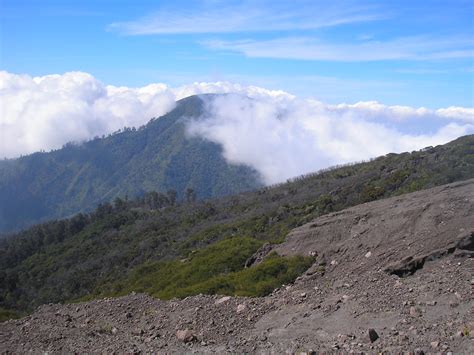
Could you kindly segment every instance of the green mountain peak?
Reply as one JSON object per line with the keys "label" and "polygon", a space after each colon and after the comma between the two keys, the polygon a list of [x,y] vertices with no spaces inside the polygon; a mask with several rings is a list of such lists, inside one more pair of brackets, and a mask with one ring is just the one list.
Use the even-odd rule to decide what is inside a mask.
{"label": "green mountain peak", "polygon": [[131,198],[143,195],[147,191],[165,192],[169,190],[176,190],[178,198],[182,198],[186,189],[193,189],[199,199],[227,195],[249,190],[262,186],[258,173],[249,167],[241,165],[232,165],[226,162],[222,155],[222,150],[219,145],[198,137],[189,137],[185,131],[185,119],[197,119],[205,110],[203,98],[213,95],[190,96],[179,101],[174,109],[160,118],[153,119],[147,124],[137,129],[127,128],[106,137],[99,138],[80,144],[67,144],[61,149],[45,153],[36,153],[16,159],[0,161],[0,232],[13,231],[45,220],[66,217],[79,212],[89,211],[102,202],[113,201],[116,197]]}

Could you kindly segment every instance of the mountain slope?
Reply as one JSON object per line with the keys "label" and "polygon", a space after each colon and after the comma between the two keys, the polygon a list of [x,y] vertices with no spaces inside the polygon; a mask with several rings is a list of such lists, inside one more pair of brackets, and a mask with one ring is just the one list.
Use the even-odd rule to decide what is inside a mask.
{"label": "mountain slope", "polygon": [[[119,199],[114,205],[103,205],[91,214],[81,214],[67,220],[53,221],[36,226],[0,241],[0,307],[28,312],[42,303],[71,301],[81,297],[92,298],[107,295],[122,295],[134,289],[149,292],[165,298],[215,292],[261,295],[270,291],[279,281],[294,277],[291,265],[303,265],[305,261],[279,259],[262,266],[261,288],[254,288],[253,274],[241,273],[247,260],[263,243],[281,243],[289,231],[321,215],[366,202],[474,177],[474,136],[465,136],[448,144],[410,153],[392,154],[364,163],[333,169],[299,178],[285,184],[212,200],[175,204],[164,204],[158,208],[151,206],[147,198],[125,202]],[[267,273],[265,268],[271,266],[272,271]],[[281,274],[277,270],[288,270]]]}
{"label": "mountain slope", "polygon": [[[163,301],[141,294],[130,294],[124,297],[99,299],[91,302],[65,305],[51,304],[40,307],[30,316],[0,324],[0,351],[9,353],[46,352],[190,353],[331,353],[336,352],[351,353],[447,353],[472,354],[474,350],[474,296],[472,287],[474,280],[474,179],[364,204],[317,218],[291,232],[275,250],[282,255],[293,254],[314,255],[313,265],[294,282],[275,290],[265,297],[257,298],[198,295],[179,300]],[[248,268],[247,272],[257,269],[259,265]]]}
{"label": "mountain slope", "polygon": [[220,146],[196,137],[192,138],[186,136],[184,127],[185,119],[200,116],[203,109],[203,100],[196,95],[179,101],[176,108],[162,117],[154,120],[138,130],[128,129],[105,138],[98,138],[78,146],[70,144],[59,150],[47,153],[38,153],[12,160],[0,161],[0,232],[19,229],[43,220],[65,217],[78,212],[90,210],[102,202],[111,201],[117,196],[133,198],[151,190],[163,192],[172,189],[178,193],[178,197],[182,197],[186,188],[192,188],[199,198],[204,198],[227,195],[253,189],[262,186],[258,175],[252,168],[228,164],[222,156]]}

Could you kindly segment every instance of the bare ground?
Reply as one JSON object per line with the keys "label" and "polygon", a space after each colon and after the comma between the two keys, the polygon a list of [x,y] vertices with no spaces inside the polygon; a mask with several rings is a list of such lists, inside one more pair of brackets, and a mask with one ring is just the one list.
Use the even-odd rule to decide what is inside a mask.
{"label": "bare ground", "polygon": [[474,354],[474,189],[474,179],[362,205],[321,217],[291,232],[284,243],[272,248],[282,255],[317,255],[315,264],[292,285],[283,286],[265,298],[245,298],[199,295],[182,300],[162,301],[141,294],[77,304],[41,306],[31,315],[19,320],[12,320],[0,324],[0,351],[4,353],[44,352],[169,353],[195,352],[282,353],[341,351],[350,352],[393,352],[408,351],[430,353],[448,352]]}

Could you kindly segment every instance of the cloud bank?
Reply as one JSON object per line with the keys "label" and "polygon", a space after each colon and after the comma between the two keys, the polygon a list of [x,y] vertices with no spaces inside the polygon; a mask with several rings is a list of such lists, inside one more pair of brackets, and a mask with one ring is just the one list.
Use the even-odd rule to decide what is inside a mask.
{"label": "cloud bank", "polygon": [[68,142],[79,142],[116,131],[124,127],[138,127],[148,122],[151,118],[161,116],[174,108],[176,100],[195,94],[239,92],[255,97],[262,94],[277,96],[283,93],[252,87],[243,88],[239,85],[228,83],[196,83],[176,88],[171,88],[164,84],[153,84],[138,88],[120,87],[105,85],[88,73],[78,72],[69,72],[62,75],[50,75],[39,77],[31,77],[27,75],[18,75],[0,71],[0,158],[11,158],[38,151],[56,149]]}
{"label": "cloud bank", "polygon": [[[387,106],[374,102],[363,102],[352,105],[327,105],[314,100],[302,100],[292,97],[281,97],[277,100],[269,96],[256,100],[240,95],[228,95],[209,100],[206,116],[189,124],[188,129],[190,134],[200,136],[222,145],[225,158],[232,163],[239,163],[251,166],[261,173],[267,184],[277,183],[292,177],[311,172],[334,165],[363,160],[393,152],[413,151],[432,145],[442,144],[466,134],[474,133],[474,114],[472,109],[452,108],[433,111],[425,108],[414,108],[402,106]],[[411,129],[412,133],[405,132],[404,126],[412,124],[411,120],[421,124],[416,125]]]}
{"label": "cloud bank", "polygon": [[346,104],[330,105],[311,99],[301,99],[285,92],[226,82],[195,83],[175,88],[162,84],[152,84],[139,88],[119,87],[103,84],[88,73],[76,72],[38,77],[0,72],[0,157],[11,158],[41,150],[55,149],[70,141],[79,142],[113,132],[124,127],[137,127],[146,123],[153,117],[159,117],[174,108],[176,100],[196,94],[207,93],[233,93],[207,101],[207,116],[188,123],[188,132],[222,145],[225,158],[230,162],[247,164],[260,172],[267,183],[281,182],[288,178],[337,164],[359,161],[391,152],[412,151],[431,145],[443,144],[462,135],[474,133],[474,108],[448,107],[435,110],[402,106],[387,106],[374,101]]}

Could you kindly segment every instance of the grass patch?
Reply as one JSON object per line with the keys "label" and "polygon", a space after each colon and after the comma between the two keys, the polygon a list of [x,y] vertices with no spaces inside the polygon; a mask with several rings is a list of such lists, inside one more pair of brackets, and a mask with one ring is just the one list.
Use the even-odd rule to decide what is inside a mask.
{"label": "grass patch", "polygon": [[11,319],[15,319],[20,318],[20,314],[12,310],[7,309],[0,307],[0,322],[3,322]]}
{"label": "grass patch", "polygon": [[218,294],[240,296],[259,297],[267,295],[280,286],[292,282],[307,269],[309,268],[314,261],[313,258],[300,256],[290,257],[282,257],[275,253],[272,253],[261,263],[254,267],[245,269],[235,272],[210,278],[209,280],[196,284],[181,290],[181,297],[198,294]]}
{"label": "grass patch", "polygon": [[244,296],[264,296],[280,285],[291,282],[312,264],[313,259],[306,257],[296,257],[286,258],[273,253],[268,256],[264,262],[252,268],[244,269],[245,262],[263,243],[253,238],[241,237],[232,237],[218,242],[204,249],[199,250],[191,254],[189,258],[167,262],[158,262],[148,263],[134,269],[126,279],[115,283],[109,284],[102,289],[96,291],[96,295],[107,296],[116,296],[128,294],[133,291],[138,292],[144,292],[161,299],[181,298],[202,293],[207,294],[220,294]]}

